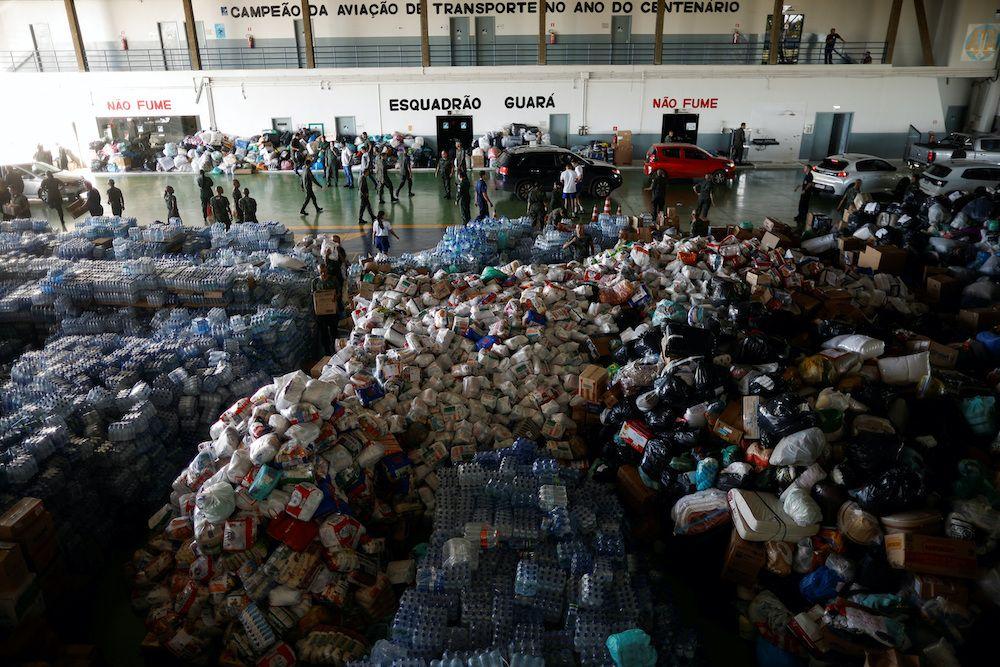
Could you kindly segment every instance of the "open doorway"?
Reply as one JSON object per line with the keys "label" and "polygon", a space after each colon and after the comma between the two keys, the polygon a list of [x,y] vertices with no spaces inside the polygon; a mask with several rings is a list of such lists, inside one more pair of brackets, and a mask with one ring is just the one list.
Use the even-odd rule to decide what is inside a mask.
{"label": "open doorway", "polygon": [[661,142],[665,142],[670,132],[673,132],[673,142],[696,144],[698,135],[699,114],[685,113],[672,113],[670,114],[663,114],[662,121],[661,138]]}
{"label": "open doorway", "polygon": [[446,150],[450,152],[456,140],[461,142],[464,149],[471,149],[473,137],[473,125],[471,116],[437,116],[436,121],[437,151]]}
{"label": "open doorway", "polygon": [[[804,14],[782,14],[782,23],[778,40],[778,55],[777,60],[778,64],[794,64],[798,62],[804,23]],[[762,64],[768,64],[770,53],[770,33],[774,15],[768,15],[763,36],[763,47]]]}
{"label": "open doorway", "polygon": [[847,152],[849,145],[850,133],[853,120],[853,112],[817,112],[814,126],[812,147],[810,153],[809,159],[815,161],[821,160],[829,156]]}

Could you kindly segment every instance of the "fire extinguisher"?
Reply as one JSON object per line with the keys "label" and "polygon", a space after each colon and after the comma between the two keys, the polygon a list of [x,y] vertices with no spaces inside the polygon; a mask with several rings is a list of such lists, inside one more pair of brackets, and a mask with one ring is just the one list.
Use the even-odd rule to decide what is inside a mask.
{"label": "fire extinguisher", "polygon": [[740,29],[734,29],[732,39],[732,44],[736,45],[740,43],[740,40],[742,36],[739,30]]}
{"label": "fire extinguisher", "polygon": [[120,32],[120,43],[122,52],[128,50],[128,43],[124,31]]}
{"label": "fire extinguisher", "polygon": [[556,34],[554,30],[550,28],[548,35],[548,45],[552,45],[556,44]]}
{"label": "fire extinguisher", "polygon": [[250,33],[248,32],[246,36],[247,38],[247,44],[248,48],[253,49],[255,46],[255,41],[254,36]]}

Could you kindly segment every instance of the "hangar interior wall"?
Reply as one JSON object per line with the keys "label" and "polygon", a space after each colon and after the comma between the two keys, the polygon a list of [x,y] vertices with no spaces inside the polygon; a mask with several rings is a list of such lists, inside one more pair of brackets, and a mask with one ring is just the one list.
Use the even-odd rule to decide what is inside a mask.
{"label": "hangar interior wall", "polygon": [[[418,1],[340,2],[313,0],[316,45],[419,44]],[[297,0],[281,3],[274,0],[194,0],[193,7],[204,47],[244,47],[247,35],[253,35],[258,46],[295,46]],[[183,11],[181,0],[76,0],[84,43],[90,49],[118,49],[123,33],[133,49],[160,49],[160,24],[175,23],[184,44]],[[664,29],[667,44],[728,43],[736,30],[750,43],[764,40],[767,17],[773,9],[772,0],[668,1]],[[630,42],[651,43],[655,24],[655,0],[614,1],[593,2],[550,2],[547,23],[559,43],[599,44],[611,42],[613,17],[630,16]],[[822,36],[833,26],[850,42],[883,42],[891,4],[889,0],[803,0],[790,6],[804,18],[803,49],[821,50]],[[441,2],[429,0],[429,35],[432,45],[449,45],[452,18],[469,17],[470,32],[475,33],[475,17],[493,16],[495,43],[532,45],[537,42],[537,0],[518,0],[514,2]],[[47,24],[55,49],[72,49],[62,0],[0,0],[0,50],[23,51],[33,49],[31,24]],[[937,65],[957,65],[962,59],[963,45],[971,24],[993,21],[996,5],[985,0],[925,0]],[[904,2],[897,43],[895,65],[906,66],[922,65],[921,51],[912,2]],[[475,44],[476,34],[467,37]]]}

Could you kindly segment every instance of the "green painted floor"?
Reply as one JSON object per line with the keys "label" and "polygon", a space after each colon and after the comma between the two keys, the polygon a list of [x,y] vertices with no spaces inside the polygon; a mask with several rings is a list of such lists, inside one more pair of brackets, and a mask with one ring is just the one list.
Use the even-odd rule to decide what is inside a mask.
{"label": "green painted floor", "polygon": [[[258,203],[258,220],[280,220],[298,235],[322,232],[340,233],[349,254],[371,252],[370,225],[358,226],[359,194],[343,187],[317,189],[317,198],[324,212],[316,214],[311,207],[307,216],[299,216],[303,195],[293,174],[258,174],[239,177],[242,187],[248,187]],[[746,219],[758,224],[768,215],[791,222],[797,207],[798,195],[792,190],[800,178],[800,172],[792,169],[744,170],[729,185],[716,187],[715,202],[709,217],[714,224],[734,224]],[[394,242],[392,253],[423,250],[436,244],[446,226],[460,224],[459,211],[452,200],[442,200],[438,182],[430,172],[417,172],[414,179],[414,197],[403,196],[400,203],[383,206],[401,239]],[[110,175],[123,191],[126,203],[125,214],[136,217],[142,225],[165,216],[162,195],[166,184],[174,187],[183,220],[188,224],[202,224],[194,174],[99,174],[94,177],[95,184],[103,193],[107,188],[107,180]],[[613,211],[617,212],[619,205],[626,214],[637,215],[650,209],[649,193],[644,191],[646,179],[640,170],[624,170],[625,184],[612,194]],[[692,181],[678,181],[670,184],[667,203],[678,208],[682,222],[686,225],[695,202]],[[505,192],[492,192],[492,179],[489,186],[499,214],[514,217],[524,215],[526,205]],[[816,196],[812,208],[818,212],[829,212],[834,207],[835,199]],[[58,219],[38,201],[31,206],[35,216],[48,216],[58,230]],[[594,204],[603,209],[603,203],[585,197],[583,202],[588,219]],[[219,176],[214,179],[230,195],[232,188],[231,179]],[[377,196],[373,192],[372,205],[378,211]]]}

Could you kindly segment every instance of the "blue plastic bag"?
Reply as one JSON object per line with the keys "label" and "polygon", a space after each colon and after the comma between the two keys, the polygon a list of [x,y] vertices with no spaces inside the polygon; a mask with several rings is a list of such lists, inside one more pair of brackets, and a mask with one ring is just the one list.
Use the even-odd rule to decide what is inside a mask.
{"label": "blue plastic bag", "polygon": [[621,633],[610,635],[605,642],[615,664],[619,667],[653,667],[656,663],[657,652],[650,644],[650,638],[643,630],[635,628]]}

